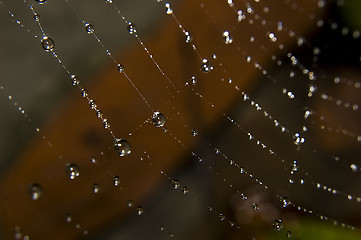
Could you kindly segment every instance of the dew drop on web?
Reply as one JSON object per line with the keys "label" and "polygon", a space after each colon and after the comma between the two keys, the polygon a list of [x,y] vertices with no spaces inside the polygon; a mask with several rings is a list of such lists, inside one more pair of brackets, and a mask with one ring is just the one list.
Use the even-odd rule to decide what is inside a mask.
{"label": "dew drop on web", "polygon": [[127,140],[121,139],[116,139],[114,145],[114,147],[119,156],[121,157],[129,155],[131,153],[131,149],[130,145]]}
{"label": "dew drop on web", "polygon": [[166,121],[166,117],[161,113],[158,111],[157,111],[153,113],[152,120],[153,124],[157,127],[164,127]]}
{"label": "dew drop on web", "polygon": [[80,176],[80,171],[78,165],[74,164],[67,164],[65,170],[66,173],[69,178],[69,179],[73,180],[78,177]]}
{"label": "dew drop on web", "polygon": [[50,38],[46,36],[44,36],[41,40],[41,45],[46,52],[48,52],[53,51],[53,50],[55,46],[55,45],[54,41]]}
{"label": "dew drop on web", "polygon": [[32,200],[38,200],[42,195],[43,191],[41,185],[37,183],[31,183],[33,184],[29,184],[28,189],[28,193],[29,195]]}

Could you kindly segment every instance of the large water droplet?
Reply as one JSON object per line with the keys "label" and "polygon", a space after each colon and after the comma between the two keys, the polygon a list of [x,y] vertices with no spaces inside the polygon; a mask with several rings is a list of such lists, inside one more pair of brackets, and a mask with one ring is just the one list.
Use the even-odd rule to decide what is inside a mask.
{"label": "large water droplet", "polygon": [[35,183],[33,183],[28,186],[28,193],[32,200],[36,200],[40,198],[42,194],[42,188],[39,184]]}
{"label": "large water droplet", "polygon": [[201,70],[206,73],[210,72],[212,69],[213,71],[213,67],[207,59],[203,59],[201,66]]}
{"label": "large water droplet", "polygon": [[85,24],[85,29],[88,34],[92,34],[94,32],[94,28],[93,25],[92,25],[88,23]]}
{"label": "large water droplet", "polygon": [[41,41],[41,46],[42,46],[44,50],[48,52],[53,50],[55,46],[55,45],[54,41],[50,38],[46,36],[44,36]]}
{"label": "large water droplet", "polygon": [[163,114],[158,111],[157,111],[153,113],[152,120],[153,124],[157,127],[163,127],[165,123],[166,119],[166,118]]}
{"label": "large water droplet", "polygon": [[273,222],[273,227],[276,231],[280,231],[283,227],[282,220],[278,219]]}
{"label": "large water droplet", "polygon": [[38,4],[42,4],[46,3],[47,0],[35,0]]}
{"label": "large water droplet", "polygon": [[131,153],[131,149],[130,145],[126,140],[122,139],[116,139],[114,145],[116,151],[121,157],[129,155]]}
{"label": "large water droplet", "polygon": [[67,164],[65,169],[66,173],[71,180],[75,179],[75,178],[79,177],[80,173],[79,167],[75,164]]}
{"label": "large water droplet", "polygon": [[134,24],[130,22],[129,21],[127,28],[129,33],[132,34],[136,33],[136,28]]}

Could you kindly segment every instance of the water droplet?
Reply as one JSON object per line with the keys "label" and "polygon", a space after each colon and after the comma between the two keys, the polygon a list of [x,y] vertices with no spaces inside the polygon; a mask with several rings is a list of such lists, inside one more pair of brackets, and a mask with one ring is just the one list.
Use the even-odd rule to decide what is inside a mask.
{"label": "water droplet", "polygon": [[97,110],[96,113],[97,117],[99,118],[103,118],[103,112],[101,110]]}
{"label": "water droplet", "polygon": [[172,180],[172,184],[175,190],[176,189],[177,190],[180,186],[180,182],[177,180]]}
{"label": "water droplet", "polygon": [[125,69],[125,66],[121,64],[118,64],[117,69],[120,73],[123,73]]}
{"label": "water droplet", "polygon": [[160,225],[160,231],[165,231],[165,229],[166,229],[164,225]]}
{"label": "water droplet", "polygon": [[45,51],[50,52],[48,51],[53,51],[53,50],[55,46],[55,45],[54,41],[50,38],[46,36],[44,36],[41,41],[41,45]]}
{"label": "water droplet", "polygon": [[80,173],[79,167],[75,164],[67,164],[65,169],[66,173],[71,180],[75,179],[75,178],[79,177]]}
{"label": "water droplet", "polygon": [[96,164],[97,162],[95,158],[93,157],[90,158],[91,163]]}
{"label": "water droplet", "polygon": [[187,194],[189,191],[187,187],[183,187],[182,190],[183,194]]}
{"label": "water droplet", "polygon": [[47,0],[34,0],[39,4],[45,4]]}
{"label": "water droplet", "polygon": [[88,34],[92,34],[94,32],[94,28],[93,25],[92,25],[88,23],[85,24],[85,29]]}
{"label": "water droplet", "polygon": [[163,127],[165,123],[166,119],[164,115],[161,113],[157,111],[153,113],[152,120],[153,124],[157,127]]}
{"label": "water droplet", "polygon": [[92,185],[92,191],[95,195],[96,194],[100,192],[100,188],[99,184],[95,183]]}
{"label": "water droplet", "polygon": [[287,231],[286,236],[288,237],[286,238],[291,238],[292,236],[292,235],[291,231]]}
{"label": "water droplet", "polygon": [[185,41],[186,43],[190,43],[192,41],[192,37],[190,33],[187,31],[184,32],[185,36]]}
{"label": "water droplet", "polygon": [[195,76],[192,76],[191,79],[191,83],[192,85],[196,85],[197,84],[197,80]]}
{"label": "water droplet", "polygon": [[22,234],[21,229],[19,226],[16,226],[14,229],[14,239],[18,240],[23,239],[24,239]]}
{"label": "water droplet", "polygon": [[259,208],[258,204],[254,203],[253,205],[252,203],[252,208],[255,210],[259,210]]}
{"label": "water droplet", "polygon": [[103,119],[102,121],[103,123],[103,127],[106,129],[110,128],[110,124],[108,120],[107,119]]}
{"label": "water droplet", "polygon": [[134,205],[132,200],[128,200],[127,203],[128,208],[129,207],[133,207]]}
{"label": "water droplet", "polygon": [[119,186],[120,184],[120,177],[116,175],[114,176],[113,177],[113,182],[114,186]]}
{"label": "water droplet", "polygon": [[32,200],[37,200],[41,197],[42,193],[42,188],[39,184],[35,183],[31,183],[33,184],[29,184],[28,189],[28,193]]}
{"label": "water droplet", "polygon": [[166,10],[166,14],[170,15],[171,14],[173,13],[173,9],[172,11],[170,4],[168,3],[165,4]]}
{"label": "water droplet", "polygon": [[351,164],[350,167],[353,172],[357,172],[358,170],[358,166],[355,164]]}
{"label": "water droplet", "polygon": [[34,14],[34,19],[35,21],[39,21],[40,19],[40,15],[38,14]]}
{"label": "water droplet", "polygon": [[289,205],[289,201],[288,201],[287,197],[282,197],[281,200],[282,207],[285,208]]}
{"label": "water droplet", "polygon": [[213,71],[213,67],[207,59],[203,59],[201,66],[201,70],[206,73],[209,73],[212,69]]}
{"label": "water droplet", "polygon": [[228,31],[224,31],[223,34],[223,40],[225,44],[229,44],[233,42],[233,40]]}
{"label": "water droplet", "polygon": [[139,216],[143,215],[144,211],[144,209],[140,206],[138,206],[137,209],[137,215]]}
{"label": "water droplet", "polygon": [[80,81],[78,79],[76,75],[71,75],[70,77],[72,85],[75,86],[79,85]]}
{"label": "water droplet", "polygon": [[136,28],[134,24],[130,22],[129,21],[127,28],[129,33],[132,34],[136,33]]}
{"label": "water droplet", "polygon": [[97,105],[95,101],[91,99],[89,101],[89,106],[92,108],[90,109],[94,109],[93,110],[97,108]]}
{"label": "water droplet", "polygon": [[276,231],[280,231],[283,227],[282,220],[278,219],[273,222],[273,227]]}
{"label": "water droplet", "polygon": [[72,216],[69,214],[67,214],[66,217],[66,222],[68,223],[72,222]]}
{"label": "water droplet", "polygon": [[126,140],[122,139],[116,139],[114,145],[116,151],[121,157],[129,155],[131,153],[131,149],[130,145]]}
{"label": "water droplet", "polygon": [[88,93],[86,89],[82,89],[81,91],[82,97],[86,98],[87,96],[88,98]]}
{"label": "water droplet", "polygon": [[192,136],[198,136],[198,134],[199,134],[197,129],[193,129],[191,130]]}

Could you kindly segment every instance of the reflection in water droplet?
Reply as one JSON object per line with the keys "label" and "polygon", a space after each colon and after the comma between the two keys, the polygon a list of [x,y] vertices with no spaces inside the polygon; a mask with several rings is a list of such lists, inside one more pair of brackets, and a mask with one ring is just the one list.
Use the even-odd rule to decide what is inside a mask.
{"label": "reflection in water droplet", "polygon": [[209,73],[212,69],[213,71],[213,67],[207,59],[203,59],[201,66],[201,70],[206,73]]}
{"label": "reflection in water droplet", "polygon": [[88,34],[90,34],[94,32],[94,28],[93,25],[92,25],[88,23],[85,24],[85,29]]}
{"label": "reflection in water droplet", "polygon": [[289,239],[290,237],[291,239],[292,235],[291,231],[287,231],[286,235]]}
{"label": "reflection in water droplet", "polygon": [[79,177],[80,173],[79,167],[75,164],[67,164],[65,169],[66,173],[71,180],[75,179],[75,178]]}
{"label": "reflection in water droplet", "polygon": [[50,38],[46,36],[44,36],[41,41],[41,46],[42,46],[44,50],[48,52],[53,50],[55,46],[55,45],[54,41]]}
{"label": "reflection in water droplet", "polygon": [[95,183],[92,185],[92,191],[95,195],[96,194],[100,192],[100,188],[99,184]]}
{"label": "reflection in water droplet", "polygon": [[127,28],[129,33],[132,34],[136,33],[136,29],[135,25],[130,22],[129,21]]}
{"label": "reflection in water droplet", "polygon": [[183,187],[182,190],[183,194],[187,194],[189,191],[187,187]]}
{"label": "reflection in water droplet", "polygon": [[126,140],[122,139],[116,139],[114,145],[116,151],[121,157],[129,155],[131,153],[131,149],[130,145]]}
{"label": "reflection in water droplet", "polygon": [[120,184],[120,177],[116,175],[114,176],[113,177],[113,182],[114,186],[119,186]]}
{"label": "reflection in water droplet", "polygon": [[111,4],[112,2],[112,0],[106,0],[106,4],[107,3]]}
{"label": "reflection in water droplet", "polygon": [[153,113],[152,120],[153,124],[157,127],[163,127],[165,123],[166,119],[164,115],[158,111]]}
{"label": "reflection in water droplet", "polygon": [[280,231],[283,227],[282,220],[278,219],[273,222],[273,227],[276,231]]}
{"label": "reflection in water droplet", "polygon": [[37,200],[41,197],[42,193],[42,188],[39,184],[35,183],[33,183],[28,186],[28,193],[32,200]]}

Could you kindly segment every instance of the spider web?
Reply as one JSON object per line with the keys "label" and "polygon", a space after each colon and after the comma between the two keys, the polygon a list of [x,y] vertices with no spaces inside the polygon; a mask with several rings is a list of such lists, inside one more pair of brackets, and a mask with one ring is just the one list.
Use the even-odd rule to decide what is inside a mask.
{"label": "spider web", "polygon": [[321,227],[330,225],[336,239],[339,230],[348,239],[357,239],[361,197],[359,189],[360,117],[359,45],[360,31],[346,23],[342,11],[351,3],[344,1],[310,1],[303,3],[289,0],[272,2],[262,1],[179,2],[135,1],[131,3],[112,1],[63,1],[0,1],[3,31],[1,92],[2,132],[0,141],[2,152],[2,233],[4,238],[27,239],[57,238],[132,239],[196,239],[309,239],[308,224],[320,226],[315,232],[322,237],[328,237]]}

